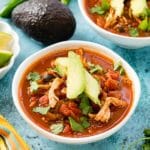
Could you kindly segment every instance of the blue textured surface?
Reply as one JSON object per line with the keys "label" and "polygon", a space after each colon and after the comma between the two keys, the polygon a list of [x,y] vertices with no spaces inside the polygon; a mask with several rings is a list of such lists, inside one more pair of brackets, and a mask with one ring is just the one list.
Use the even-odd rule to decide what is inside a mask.
{"label": "blue textured surface", "polygon": [[[36,150],[77,150],[75,149],[82,150],[88,150],[92,149],[97,150],[121,150],[123,145],[128,145],[132,141],[142,136],[142,132],[145,127],[150,127],[150,47],[145,48],[136,50],[129,50],[123,49],[97,35],[87,24],[81,14],[78,7],[76,0],[72,0],[70,6],[76,18],[77,22],[77,27],[76,31],[74,35],[71,39],[91,41],[104,45],[110,48],[115,51],[120,55],[127,60],[127,61],[136,71],[140,79],[142,88],[142,92],[139,104],[134,114],[124,127],[112,136],[104,140],[95,143],[83,145],[71,145],[59,144],[46,139],[40,136],[28,126],[29,125],[25,122],[17,111],[13,103],[11,92],[11,85],[14,74],[20,63],[27,57],[44,47],[36,42],[31,40],[28,36],[19,29],[14,26],[10,20],[3,20],[9,23],[12,27],[18,34],[20,38],[21,52],[15,63],[13,67],[9,72],[0,82],[0,114],[7,118],[31,147],[31,149]],[[0,7],[1,9],[8,0],[0,0]]]}

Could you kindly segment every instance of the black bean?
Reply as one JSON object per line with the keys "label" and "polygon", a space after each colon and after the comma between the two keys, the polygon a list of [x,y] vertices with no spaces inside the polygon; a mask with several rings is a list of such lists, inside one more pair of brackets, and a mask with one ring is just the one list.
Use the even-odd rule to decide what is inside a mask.
{"label": "black bean", "polygon": [[42,76],[43,83],[44,82],[48,82],[52,80],[54,78],[56,78],[54,76],[47,73],[44,73]]}

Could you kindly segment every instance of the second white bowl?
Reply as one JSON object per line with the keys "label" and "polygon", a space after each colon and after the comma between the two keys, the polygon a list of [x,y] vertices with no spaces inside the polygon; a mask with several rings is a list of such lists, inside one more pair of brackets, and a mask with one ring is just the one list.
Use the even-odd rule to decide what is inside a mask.
{"label": "second white bowl", "polygon": [[78,0],[79,7],[81,11],[81,12],[85,19],[94,30],[99,33],[99,35],[113,42],[121,47],[129,49],[135,49],[144,47],[149,46],[150,46],[150,37],[130,37],[117,34],[115,34],[106,30],[95,24],[92,20],[88,15],[85,8],[85,4],[84,1],[86,0]]}

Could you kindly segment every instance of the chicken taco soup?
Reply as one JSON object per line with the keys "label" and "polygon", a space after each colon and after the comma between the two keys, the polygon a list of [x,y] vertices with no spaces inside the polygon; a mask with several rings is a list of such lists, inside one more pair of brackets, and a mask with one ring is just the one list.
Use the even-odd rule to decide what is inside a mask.
{"label": "chicken taco soup", "polygon": [[21,79],[19,89],[19,97],[20,103],[25,112],[33,122],[34,122],[39,126],[47,131],[61,136],[72,137],[82,137],[89,136],[104,132],[112,128],[118,124],[128,113],[132,104],[133,97],[132,82],[129,78],[120,61],[115,62],[109,58],[100,54],[84,48],[78,49],[69,49],[63,50],[58,53],[48,54],[35,62],[28,67]]}
{"label": "chicken taco soup", "polygon": [[85,4],[85,8],[90,18],[99,26],[106,30],[116,34],[134,37],[150,37],[150,0],[102,0],[84,0]]}

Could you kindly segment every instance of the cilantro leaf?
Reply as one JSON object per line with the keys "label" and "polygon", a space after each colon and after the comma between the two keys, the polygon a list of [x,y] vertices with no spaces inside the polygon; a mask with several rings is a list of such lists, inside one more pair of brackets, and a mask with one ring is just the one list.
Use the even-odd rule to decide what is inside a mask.
{"label": "cilantro leaf", "polygon": [[79,107],[82,111],[83,114],[86,115],[92,111],[92,107],[90,105],[88,97],[84,94],[82,94],[82,96],[81,94],[79,98],[81,99],[80,107],[79,105]]}
{"label": "cilantro leaf", "polygon": [[53,69],[58,75],[62,77],[65,76],[66,72],[66,68],[58,65],[59,66],[57,66]]}
{"label": "cilantro leaf", "polygon": [[96,13],[100,15],[103,15],[105,12],[102,8],[101,6],[96,6],[91,8],[91,13]]}
{"label": "cilantro leaf", "polygon": [[54,124],[50,126],[50,129],[53,134],[58,134],[62,132],[64,128],[64,125],[61,123],[56,123],[58,124]]}
{"label": "cilantro leaf", "polygon": [[137,145],[143,141],[144,142],[141,146],[142,150],[150,150],[150,128],[144,129],[144,130],[143,134],[144,132],[144,137],[138,139],[130,144],[128,144],[127,149],[127,150],[131,150],[135,148]]}
{"label": "cilantro leaf", "polygon": [[150,137],[150,128],[148,128],[144,129],[144,132],[143,132],[145,136],[146,137]]}
{"label": "cilantro leaf", "polygon": [[129,35],[132,37],[138,37],[139,36],[139,32],[138,32],[137,28],[130,28],[129,31]]}
{"label": "cilantro leaf", "polygon": [[99,65],[91,64],[93,63],[88,62],[88,67],[89,65],[90,71],[88,71],[92,74],[96,72],[98,72],[102,73],[103,72],[103,68]]}
{"label": "cilantro leaf", "polygon": [[143,21],[141,21],[138,27],[140,30],[145,31],[147,30],[149,25],[148,20],[146,17]]}
{"label": "cilantro leaf", "polygon": [[145,8],[145,9],[141,15],[140,14],[141,18],[150,17],[150,8]]}
{"label": "cilantro leaf", "polygon": [[84,117],[84,116],[80,118],[81,123],[84,128],[88,128],[90,126],[90,122],[89,124],[87,117]]}
{"label": "cilantro leaf", "polygon": [[82,125],[77,122],[71,117],[69,117],[69,122],[73,131],[82,132],[84,131],[84,129]]}
{"label": "cilantro leaf", "polygon": [[121,61],[119,61],[115,63],[114,66],[114,71],[119,71],[120,73],[120,75],[124,75],[125,73],[125,71],[123,67],[122,68],[122,64]]}
{"label": "cilantro leaf", "polygon": [[30,72],[27,76],[27,80],[32,81],[36,81],[40,79],[40,74],[36,72]]}
{"label": "cilantro leaf", "polygon": [[35,81],[31,81],[30,84],[30,92],[32,93],[37,92],[37,91],[39,87],[37,82]]}
{"label": "cilantro leaf", "polygon": [[43,115],[46,115],[50,109],[50,106],[46,106],[48,107],[37,107],[33,108],[33,110],[31,111],[39,113]]}
{"label": "cilantro leaf", "polygon": [[105,14],[108,9],[109,11],[110,5],[108,1],[109,0],[102,0],[102,2],[100,6],[95,6],[91,8],[91,13],[96,13],[100,15],[101,15]]}
{"label": "cilantro leaf", "polygon": [[119,61],[115,63],[114,66],[114,71],[120,70],[120,69],[122,65],[121,61]]}

